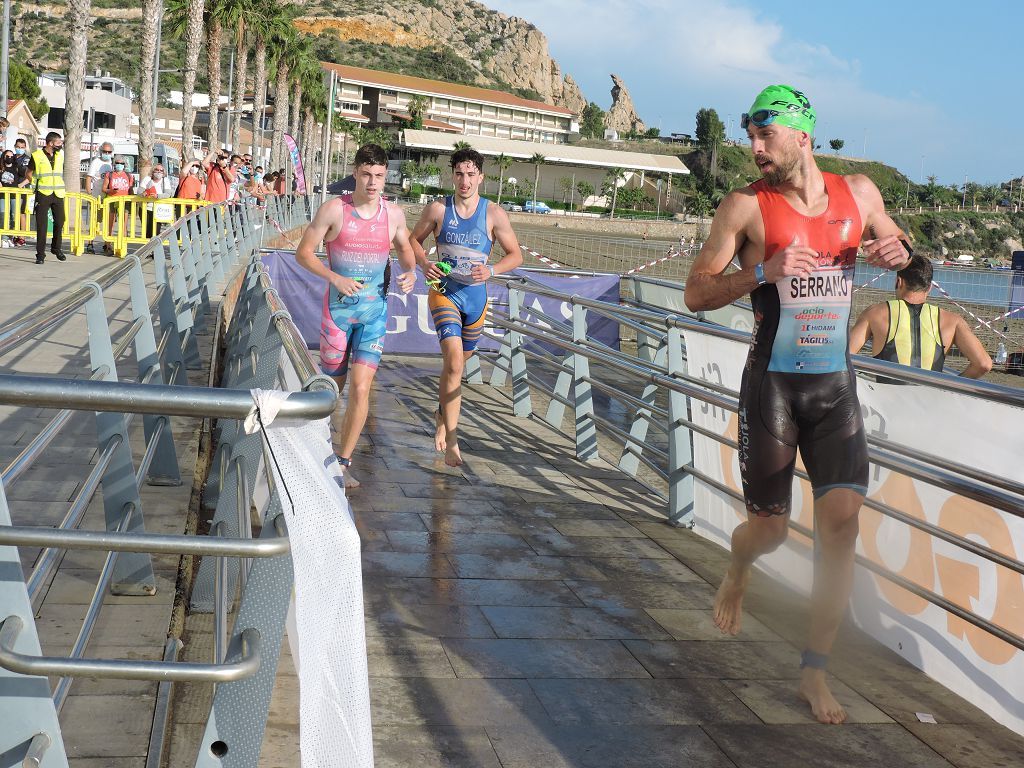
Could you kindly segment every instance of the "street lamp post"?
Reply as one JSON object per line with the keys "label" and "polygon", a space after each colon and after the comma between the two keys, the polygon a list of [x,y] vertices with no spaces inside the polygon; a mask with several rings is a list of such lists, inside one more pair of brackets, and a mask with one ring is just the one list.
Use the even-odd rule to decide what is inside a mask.
{"label": "street lamp post", "polygon": [[8,86],[9,76],[9,42],[10,28],[11,0],[4,0],[2,31],[2,51],[0,51],[0,102],[4,114],[6,115],[9,92]]}
{"label": "street lamp post", "polygon": [[966,202],[967,180],[968,176],[965,172],[965,178],[963,188],[962,206],[961,207],[963,210],[966,206]]}

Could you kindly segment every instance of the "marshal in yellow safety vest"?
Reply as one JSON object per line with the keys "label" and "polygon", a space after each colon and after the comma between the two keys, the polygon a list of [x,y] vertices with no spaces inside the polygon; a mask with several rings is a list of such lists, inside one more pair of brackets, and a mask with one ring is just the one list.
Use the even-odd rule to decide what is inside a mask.
{"label": "marshal in yellow safety vest", "polygon": [[60,198],[65,198],[65,186],[63,177],[64,155],[63,151],[55,152],[52,164],[50,159],[42,149],[37,149],[31,154],[34,162],[33,185],[36,193],[43,195],[54,195]]}

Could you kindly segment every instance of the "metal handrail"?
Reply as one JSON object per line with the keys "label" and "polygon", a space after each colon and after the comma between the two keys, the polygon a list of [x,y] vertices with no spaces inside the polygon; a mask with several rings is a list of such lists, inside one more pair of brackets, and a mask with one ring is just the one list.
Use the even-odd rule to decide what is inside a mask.
{"label": "metal handrail", "polygon": [[[253,408],[252,396],[248,390],[209,389],[205,387],[83,381],[79,379],[9,374],[0,374],[0,404],[45,407],[56,407],[86,410],[144,413],[172,416],[209,416],[239,419],[245,418]],[[288,393],[279,412],[282,417],[301,419],[323,418],[333,412],[337,398],[336,389],[322,388],[314,391]]]}
{"label": "metal handrail", "polygon": [[[856,370],[934,387],[958,392],[1024,408],[1024,390],[961,377],[957,375],[914,368],[854,354],[851,359]],[[604,312],[614,312],[621,316],[655,324],[664,323],[666,327],[692,330],[716,337],[749,344],[750,333],[681,315],[629,308],[563,293],[520,277],[507,279],[510,285],[517,280],[523,284],[522,289],[531,293],[561,300],[573,305]]]}
{"label": "metal handrail", "polygon": [[260,669],[262,641],[259,632],[252,627],[241,631],[241,657],[238,661],[220,664],[207,664],[192,662],[161,662],[118,659],[77,659],[26,654],[15,651],[13,647],[24,625],[20,617],[11,614],[0,624],[0,667],[19,674],[31,676],[85,677],[109,679],[217,683],[232,682],[250,677]]}
{"label": "metal handrail", "polygon": [[280,535],[276,537],[255,539],[241,538],[223,538],[174,534],[138,533],[118,533],[110,531],[83,530],[65,530],[27,526],[0,526],[0,545],[134,552],[157,554],[197,555],[264,558],[281,556],[290,553],[290,544],[287,537]]}

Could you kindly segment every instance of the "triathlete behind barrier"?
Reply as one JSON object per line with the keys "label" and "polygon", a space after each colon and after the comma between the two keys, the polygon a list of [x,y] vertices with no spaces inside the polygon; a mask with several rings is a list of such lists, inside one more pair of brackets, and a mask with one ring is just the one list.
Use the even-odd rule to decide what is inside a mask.
{"label": "triathlete behind barrier", "polygon": [[[390,247],[395,246],[402,272],[396,280],[403,292],[409,293],[415,285],[415,262],[403,209],[382,199],[388,164],[387,152],[375,144],[366,144],[355,155],[355,190],[351,195],[335,198],[323,204],[305,231],[296,251],[296,259],[300,265],[327,282],[324,295],[320,347],[321,370],[334,378],[341,393],[347,379],[351,379],[347,404],[335,444],[335,450],[345,475],[346,486],[350,489],[359,486],[351,474],[352,455],[367,417],[370,390],[383,349],[387,320],[387,296],[390,280]],[[322,240],[325,244],[330,266],[322,264],[315,252]]]}
{"label": "triathlete behind barrier", "polygon": [[[864,175],[842,176],[820,172],[812,155],[816,114],[804,93],[780,84],[763,90],[742,118],[762,180],[728,195],[717,210],[708,239],[693,265],[685,289],[685,301],[692,311],[715,309],[751,294],[755,321],[739,400],[740,466],[748,519],[733,531],[731,564],[715,599],[714,622],[724,633],[736,635],[741,627],[741,605],[754,560],[775,549],[786,539],[795,459],[798,446],[814,490],[817,546],[809,639],[802,656],[799,692],[820,722],[842,723],[847,715],[826,686],[825,666],[851,591],[859,511],[868,483],[868,454],[854,376],[846,347],[855,257],[860,246],[871,264],[895,270],[907,264],[910,257],[898,227],[887,215],[877,187]],[[737,254],[742,268],[724,273]]]}
{"label": "triathlete behind barrier", "polygon": [[[470,148],[464,148],[453,153],[451,160],[455,194],[427,205],[413,231],[412,244],[419,264],[431,288],[427,297],[444,364],[439,379],[439,402],[435,417],[435,450],[445,453],[445,461],[450,467],[463,464],[456,434],[461,408],[461,382],[466,361],[473,355],[483,331],[488,301],[485,283],[492,276],[517,268],[522,262],[519,244],[505,211],[479,195],[479,188],[484,179],[482,154]],[[437,263],[429,261],[422,245],[431,234],[435,237],[438,255]],[[501,245],[506,254],[496,263],[489,266],[488,261],[495,240]]]}
{"label": "triathlete behind barrier", "polygon": [[[872,342],[871,350],[874,357],[908,366],[937,371],[943,371],[946,354],[954,343],[970,364],[959,375],[970,378],[979,378],[992,369],[992,359],[962,316],[927,302],[933,279],[933,267],[929,259],[913,253],[910,263],[896,274],[896,298],[875,304],[864,310],[850,331],[849,348],[851,353],[859,353],[870,335]],[[888,383],[903,383],[892,379],[884,379]]]}

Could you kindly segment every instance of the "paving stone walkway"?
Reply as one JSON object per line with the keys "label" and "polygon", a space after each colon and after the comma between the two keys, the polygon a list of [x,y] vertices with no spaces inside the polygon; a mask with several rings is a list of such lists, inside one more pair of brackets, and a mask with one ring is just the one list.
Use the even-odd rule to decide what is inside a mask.
{"label": "paving stone walkway", "polygon": [[[714,589],[726,565],[726,552],[691,533],[662,523],[660,501],[606,463],[582,464],[573,459],[571,442],[539,421],[513,418],[507,393],[484,386],[466,388],[463,435],[464,468],[448,469],[432,450],[432,421],[438,365],[435,359],[387,356],[379,372],[366,434],[353,467],[363,485],[349,496],[363,539],[364,593],[377,768],[580,768],[777,767],[955,766],[969,768],[1024,765],[1024,741],[854,629],[845,629],[835,653],[835,687],[851,721],[840,728],[817,725],[794,692],[806,615],[804,601],[755,576],[743,631],[739,638],[724,638],[709,620]],[[298,689],[290,659],[281,663],[261,764],[267,768],[296,766]],[[933,713],[938,725],[919,724],[916,712]]]}

